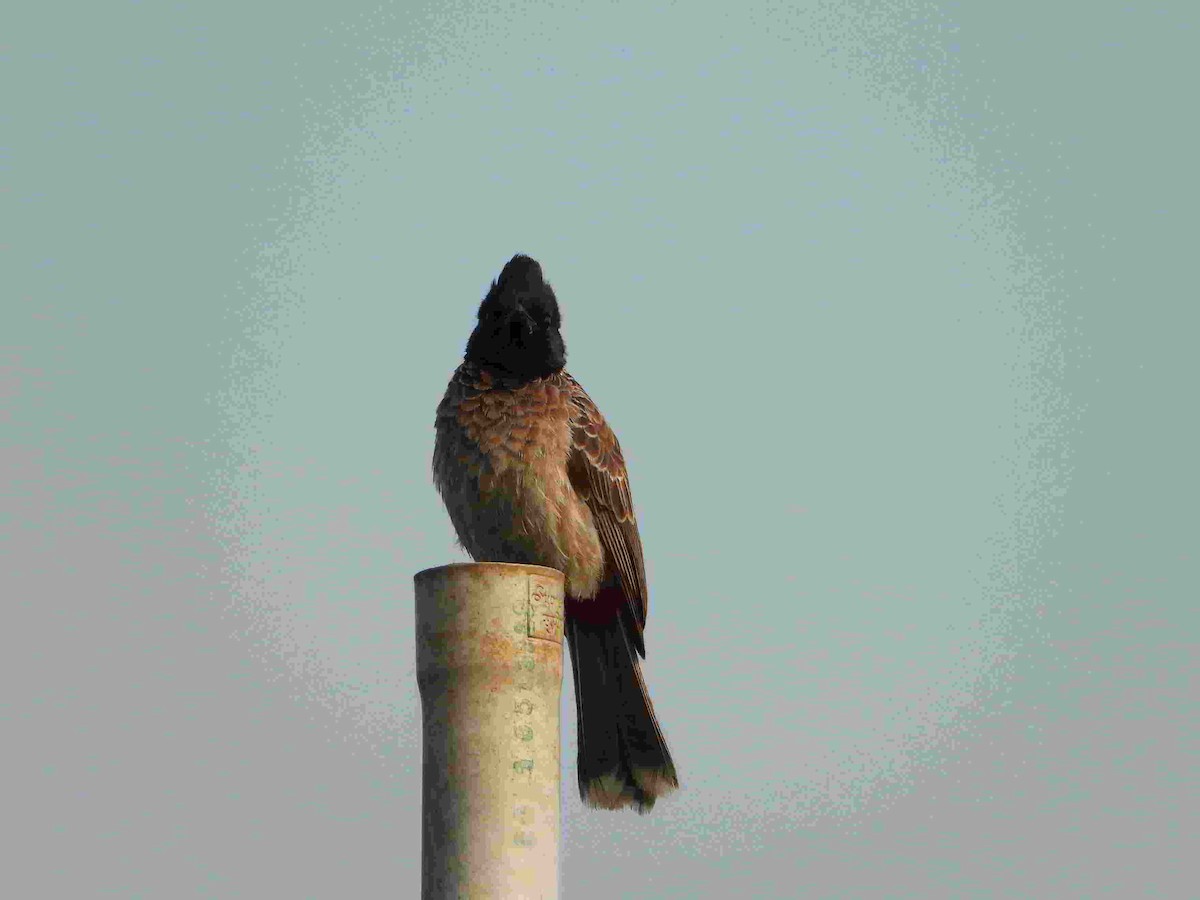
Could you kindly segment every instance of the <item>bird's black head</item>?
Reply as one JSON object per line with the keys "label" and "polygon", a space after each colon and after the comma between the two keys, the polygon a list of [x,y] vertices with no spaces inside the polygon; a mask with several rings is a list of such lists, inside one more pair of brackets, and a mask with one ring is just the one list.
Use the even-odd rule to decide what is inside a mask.
{"label": "bird's black head", "polygon": [[550,285],[544,281],[540,265],[530,257],[518,253],[507,263],[480,306],[477,325],[468,342],[465,354],[466,360],[521,378],[532,380],[560,370],[565,366],[565,347],[559,330],[561,319],[555,295]]}

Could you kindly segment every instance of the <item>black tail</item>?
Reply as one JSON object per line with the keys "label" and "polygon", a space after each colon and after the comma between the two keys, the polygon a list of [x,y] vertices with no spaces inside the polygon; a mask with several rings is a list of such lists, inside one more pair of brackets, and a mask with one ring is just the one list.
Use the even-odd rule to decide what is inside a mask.
{"label": "black tail", "polygon": [[578,744],[578,778],[581,797],[586,805],[613,810],[631,805],[641,812],[649,812],[658,797],[678,787],[676,771],[641,675],[639,663],[623,612],[606,625],[590,624],[567,617],[565,633],[570,650],[576,695]]}

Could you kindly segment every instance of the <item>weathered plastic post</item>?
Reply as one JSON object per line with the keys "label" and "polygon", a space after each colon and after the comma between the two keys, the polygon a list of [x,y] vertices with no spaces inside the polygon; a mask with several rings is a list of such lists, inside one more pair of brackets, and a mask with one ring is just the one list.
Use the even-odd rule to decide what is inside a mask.
{"label": "weathered plastic post", "polygon": [[449,564],[415,574],[417,676],[423,710],[422,900],[458,898],[557,898],[560,821],[560,703],[562,678],[563,574],[548,567],[499,563]]}

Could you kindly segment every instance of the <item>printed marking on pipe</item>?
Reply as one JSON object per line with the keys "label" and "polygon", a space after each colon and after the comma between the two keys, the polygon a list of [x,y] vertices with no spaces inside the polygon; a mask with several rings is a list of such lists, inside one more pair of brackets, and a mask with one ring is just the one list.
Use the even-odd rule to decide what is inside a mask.
{"label": "printed marking on pipe", "polygon": [[[516,703],[512,745],[514,775],[532,777],[535,760],[529,756],[530,744],[535,734],[531,718],[534,707],[532,700],[524,698]],[[525,675],[533,670],[535,666],[533,647],[527,639],[519,642],[518,656],[514,663],[517,673],[515,687],[522,692],[532,692],[534,685]],[[531,606],[528,591],[522,603],[513,603],[514,632],[528,634]]]}
{"label": "printed marking on pipe", "polygon": [[[517,644],[513,668],[513,685],[522,697],[515,703],[512,713],[511,761],[514,781],[532,784],[537,752],[534,740],[538,736],[533,717],[537,695],[534,677],[537,668],[537,640],[551,640],[561,645],[563,637],[561,602],[558,583],[540,576],[530,575],[527,581],[527,591],[521,602],[514,602],[512,606],[512,628]],[[511,823],[512,843],[513,847],[532,848],[536,843],[535,807],[522,803],[512,806]]]}
{"label": "printed marking on pipe", "polygon": [[529,636],[561,644],[563,637],[562,609],[558,599],[558,583],[542,576],[531,575],[529,579],[529,605],[528,632]]}
{"label": "printed marking on pipe", "polygon": [[513,812],[514,820],[523,825],[531,825],[535,822],[536,816],[536,809],[528,804],[520,803],[514,806]]}

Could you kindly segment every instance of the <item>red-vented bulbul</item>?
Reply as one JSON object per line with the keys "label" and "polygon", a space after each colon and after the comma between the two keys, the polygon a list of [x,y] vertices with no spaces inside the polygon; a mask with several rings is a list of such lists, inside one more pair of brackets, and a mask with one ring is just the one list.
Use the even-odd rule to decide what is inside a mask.
{"label": "red-vented bulbul", "polygon": [[480,305],[477,323],[437,412],[433,475],[462,545],[474,560],[535,564],[565,572],[565,633],[571,656],[577,703],[579,789],[585,804],[610,810],[629,806],[648,812],[658,797],[679,786],[676,772],[640,671],[648,597],[642,550],[623,457],[616,437],[588,395],[567,372],[557,299],[536,261],[519,253],[507,263]]}

